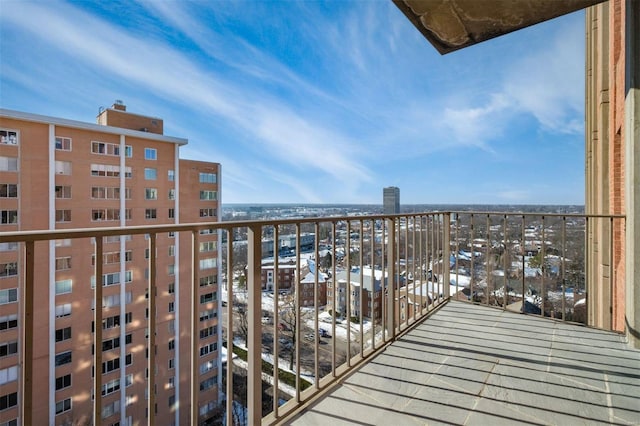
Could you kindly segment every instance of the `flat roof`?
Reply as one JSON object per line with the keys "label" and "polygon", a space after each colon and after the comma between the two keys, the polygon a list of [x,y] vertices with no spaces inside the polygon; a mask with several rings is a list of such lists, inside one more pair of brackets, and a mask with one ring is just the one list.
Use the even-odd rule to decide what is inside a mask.
{"label": "flat roof", "polygon": [[111,126],[102,125],[94,123],[90,123],[67,119],[30,113],[23,112],[0,108],[0,117],[25,121],[40,123],[53,124],[59,126],[112,134],[122,135],[182,145],[188,144],[188,139],[170,136]]}

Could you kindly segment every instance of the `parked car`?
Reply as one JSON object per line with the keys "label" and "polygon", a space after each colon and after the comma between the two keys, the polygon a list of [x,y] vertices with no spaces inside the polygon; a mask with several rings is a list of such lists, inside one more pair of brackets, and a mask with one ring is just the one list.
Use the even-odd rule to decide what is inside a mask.
{"label": "parked car", "polygon": [[319,331],[320,337],[328,338],[332,336],[331,335],[327,330],[321,328]]}

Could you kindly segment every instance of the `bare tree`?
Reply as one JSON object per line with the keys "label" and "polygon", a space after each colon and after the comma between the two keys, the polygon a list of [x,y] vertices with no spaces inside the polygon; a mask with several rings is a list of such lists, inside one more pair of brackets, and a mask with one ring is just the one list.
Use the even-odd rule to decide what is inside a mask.
{"label": "bare tree", "polygon": [[237,333],[242,337],[248,348],[248,333],[249,329],[248,318],[248,312],[245,304],[239,302],[235,297],[232,309],[231,307],[233,313],[236,318]]}
{"label": "bare tree", "polygon": [[[281,329],[281,335],[285,336],[291,343],[291,348],[289,356],[289,369],[293,369],[294,363],[295,351],[292,349],[295,348],[297,336],[299,335],[298,328],[299,326],[301,331],[305,331],[309,328],[305,326],[307,320],[311,318],[310,313],[303,310],[296,306],[295,296],[292,294],[290,295],[286,295],[278,302],[279,306],[279,318],[280,324],[276,325]],[[296,314],[299,310],[300,324],[298,322],[298,317]]]}

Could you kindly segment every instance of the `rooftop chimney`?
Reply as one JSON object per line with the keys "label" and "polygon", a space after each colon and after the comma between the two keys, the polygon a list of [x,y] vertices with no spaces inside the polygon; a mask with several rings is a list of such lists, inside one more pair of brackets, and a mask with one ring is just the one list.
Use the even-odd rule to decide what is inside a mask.
{"label": "rooftop chimney", "polygon": [[112,107],[114,109],[122,111],[126,111],[126,107],[122,100],[115,100],[115,101]]}

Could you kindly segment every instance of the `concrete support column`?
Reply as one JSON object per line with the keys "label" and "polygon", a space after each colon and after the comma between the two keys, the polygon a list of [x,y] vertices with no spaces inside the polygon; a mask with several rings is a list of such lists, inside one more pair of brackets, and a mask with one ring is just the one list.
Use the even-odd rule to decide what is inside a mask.
{"label": "concrete support column", "polygon": [[626,184],[625,192],[627,217],[626,222],[626,264],[625,327],[627,335],[632,346],[640,349],[640,227],[638,223],[640,219],[640,40],[638,36],[640,32],[640,2],[633,0],[626,0],[625,7],[625,134],[625,162]]}

